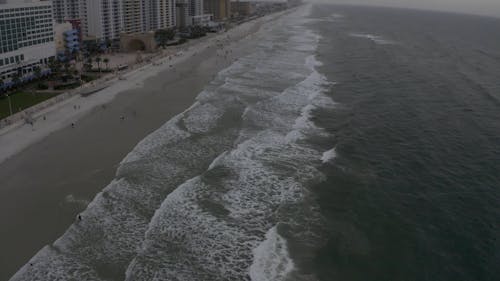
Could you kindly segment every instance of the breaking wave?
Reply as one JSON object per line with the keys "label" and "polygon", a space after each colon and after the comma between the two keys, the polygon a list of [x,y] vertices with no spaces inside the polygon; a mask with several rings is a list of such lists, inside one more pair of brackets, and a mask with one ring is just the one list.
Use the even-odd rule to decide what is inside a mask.
{"label": "breaking wave", "polygon": [[316,69],[320,64],[313,55],[320,38],[304,26],[302,19],[308,12],[307,8],[298,10],[274,22],[272,27],[258,32],[252,40],[273,44],[257,44],[255,51],[240,59],[218,74],[198,97],[196,103],[140,142],[137,146],[122,162],[113,181],[98,194],[76,221],[54,244],[45,247],[10,280],[286,280],[290,275],[299,276],[287,240],[310,241],[316,239],[315,228],[321,219],[308,188],[324,178],[317,168],[321,165],[322,153],[307,142],[309,137],[323,137],[327,133],[310,121],[315,109],[322,107],[333,107],[333,102],[323,94],[329,83]]}

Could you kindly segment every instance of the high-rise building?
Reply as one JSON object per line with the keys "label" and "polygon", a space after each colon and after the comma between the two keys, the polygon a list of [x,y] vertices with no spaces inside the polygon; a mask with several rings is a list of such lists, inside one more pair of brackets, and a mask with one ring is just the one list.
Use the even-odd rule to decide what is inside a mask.
{"label": "high-rise building", "polygon": [[119,38],[119,34],[123,31],[124,24],[123,23],[123,13],[122,8],[123,0],[81,0],[80,11],[79,13],[81,18],[82,32],[85,37],[93,37],[97,39],[114,39]]}
{"label": "high-rise building", "polygon": [[143,32],[147,27],[147,19],[146,21],[147,9],[146,4],[148,4],[147,1],[141,0],[122,0],[122,8],[123,26],[121,31],[125,33],[130,33]]}
{"label": "high-rise building", "polygon": [[56,53],[54,41],[53,16],[52,3],[50,2],[35,0],[0,0],[0,77],[7,86],[11,82],[15,76],[27,79],[32,76],[35,67],[43,67]]}
{"label": "high-rise building", "polygon": [[150,6],[149,15],[150,23],[146,31],[152,31],[160,29],[171,28],[176,25],[176,13],[175,0],[150,0]]}
{"label": "high-rise building", "polygon": [[176,26],[179,28],[183,28],[187,26],[191,26],[192,20],[190,16],[190,5],[189,0],[176,0],[175,7],[176,5]]}
{"label": "high-rise building", "polygon": [[230,18],[231,11],[230,4],[230,0],[203,0],[203,6],[205,13],[209,14],[213,14],[214,20],[219,21],[224,20]]}
{"label": "high-rise building", "polygon": [[54,16],[54,20],[58,23],[62,23],[68,20],[73,19],[79,19],[80,17],[80,6],[82,1],[80,0],[52,0],[53,6]]}
{"label": "high-rise building", "polygon": [[176,8],[176,25],[181,28],[188,26],[193,25],[193,19],[202,15],[203,15],[203,0],[176,0],[175,4]]}
{"label": "high-rise building", "polygon": [[[135,33],[173,27],[175,26],[175,0],[78,0],[78,12],[73,14],[78,16],[81,20],[82,30],[84,36],[99,39],[118,39],[121,33]],[[55,0],[62,3],[71,4],[73,0]],[[61,16],[57,15],[58,18],[66,18],[66,16]],[[64,7],[57,10],[65,11]]]}
{"label": "high-rise building", "polygon": [[204,0],[189,0],[189,6],[190,10],[189,12],[189,16],[193,17],[198,16],[200,16],[204,14],[203,1]]}

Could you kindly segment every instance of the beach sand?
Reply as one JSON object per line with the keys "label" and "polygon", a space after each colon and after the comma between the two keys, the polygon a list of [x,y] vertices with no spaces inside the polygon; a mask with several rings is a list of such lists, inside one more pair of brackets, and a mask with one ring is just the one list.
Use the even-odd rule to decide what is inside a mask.
{"label": "beach sand", "polygon": [[[35,132],[27,125],[12,130],[0,136],[4,158],[11,157],[0,164],[0,280],[6,280],[44,246],[51,243],[61,235],[99,191],[113,179],[118,164],[137,143],[172,117],[188,108],[207,83],[212,80],[215,74],[232,62],[216,56],[216,49],[211,42],[230,34],[230,39],[235,40],[257,30],[261,23],[278,15],[272,15],[247,23],[228,32],[192,45],[174,65],[148,66],[128,74],[127,80],[118,82],[109,88],[88,98],[77,97],[46,111],[47,120],[39,120],[35,125]],[[249,51],[249,45],[235,42],[232,48],[234,58],[239,57]],[[81,105],[80,109],[73,109],[76,104]],[[121,91],[131,87],[135,89]]]}

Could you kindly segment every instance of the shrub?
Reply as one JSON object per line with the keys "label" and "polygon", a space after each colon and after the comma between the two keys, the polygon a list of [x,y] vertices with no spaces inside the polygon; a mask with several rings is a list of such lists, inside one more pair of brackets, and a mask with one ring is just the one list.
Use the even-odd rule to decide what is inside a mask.
{"label": "shrub", "polygon": [[43,83],[38,83],[37,88],[37,89],[41,90],[45,90],[49,89],[49,86],[47,84]]}

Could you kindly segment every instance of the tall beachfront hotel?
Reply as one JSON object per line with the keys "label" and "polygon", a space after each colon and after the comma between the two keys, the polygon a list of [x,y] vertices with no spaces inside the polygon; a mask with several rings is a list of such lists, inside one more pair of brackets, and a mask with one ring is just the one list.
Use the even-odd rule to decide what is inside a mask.
{"label": "tall beachfront hotel", "polygon": [[118,39],[121,33],[135,33],[174,27],[176,22],[175,17],[175,0],[53,0],[54,6],[54,17],[57,22],[63,22],[69,19],[79,19],[81,22],[82,33],[84,37],[90,38],[111,40]]}
{"label": "tall beachfront hotel", "polygon": [[51,2],[35,0],[0,0],[0,77],[6,86],[11,85],[14,77],[18,75],[22,79],[28,79],[33,76],[34,68],[38,66],[42,67],[47,64],[50,58],[54,57],[56,53],[54,41],[53,20],[53,12]]}
{"label": "tall beachfront hotel", "polygon": [[54,13],[54,20],[58,23],[62,23],[67,20],[78,19],[80,18],[80,14],[81,6],[83,1],[79,0],[52,0]]}

